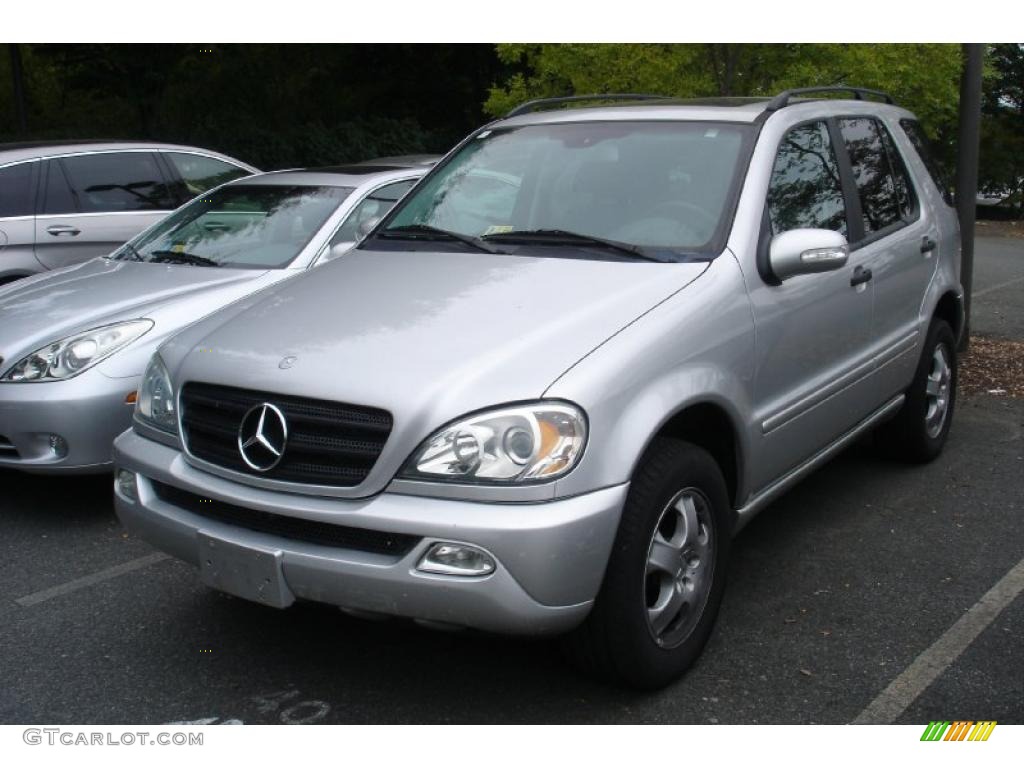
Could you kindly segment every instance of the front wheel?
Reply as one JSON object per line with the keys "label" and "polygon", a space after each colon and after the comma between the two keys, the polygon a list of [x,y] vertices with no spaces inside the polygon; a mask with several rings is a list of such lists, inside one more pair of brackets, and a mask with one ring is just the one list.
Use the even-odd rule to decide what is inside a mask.
{"label": "front wheel", "polygon": [[876,437],[884,451],[895,458],[917,463],[929,462],[941,453],[949,433],[956,401],[958,373],[957,369],[956,340],[951,328],[945,321],[937,319],[931,323],[913,381],[907,391],[904,405],[894,419],[880,427]]}
{"label": "front wheel", "polygon": [[585,669],[611,681],[645,689],[661,688],[679,677],[700,654],[712,630],[722,597],[725,571],[731,539],[731,512],[725,481],[714,459],[704,450],[684,441],[660,438],[652,444],[633,479],[603,583],[593,610],[583,625],[567,638],[566,647],[571,657]]}

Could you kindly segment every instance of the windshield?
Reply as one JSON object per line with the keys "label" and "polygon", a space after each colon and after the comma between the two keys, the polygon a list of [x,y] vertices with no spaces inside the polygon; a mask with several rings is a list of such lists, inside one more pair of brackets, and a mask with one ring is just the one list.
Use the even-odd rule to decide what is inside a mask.
{"label": "windshield", "polygon": [[352,188],[324,186],[290,186],[241,184],[221,188],[196,199],[164,220],[160,225],[119,249],[112,258],[122,260],[238,268],[269,269],[286,267],[297,256],[344,199],[352,192]]}
{"label": "windshield", "polygon": [[727,228],[751,131],[749,126],[724,123],[651,121],[644,122],[612,121],[550,124],[482,131],[404,201],[373,239],[385,247],[395,239],[430,241],[430,247],[468,248],[473,243],[510,252],[510,246],[615,249],[625,259],[630,252],[620,246],[633,246],[635,253],[668,257],[720,250],[717,244]]}

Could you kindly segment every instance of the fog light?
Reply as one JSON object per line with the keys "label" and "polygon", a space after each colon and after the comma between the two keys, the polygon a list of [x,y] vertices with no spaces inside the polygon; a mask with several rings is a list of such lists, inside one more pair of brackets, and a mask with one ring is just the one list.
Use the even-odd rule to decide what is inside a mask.
{"label": "fog light", "polygon": [[495,569],[495,562],[489,554],[482,550],[468,545],[451,543],[434,543],[420,561],[417,569],[424,572],[462,576],[481,576],[491,574]]}
{"label": "fog light", "polygon": [[68,446],[66,440],[59,435],[51,434],[49,438],[49,446],[54,457],[59,458],[64,458],[68,452]]}
{"label": "fog light", "polygon": [[137,486],[136,475],[129,471],[122,469],[118,469],[115,483],[117,492],[126,498],[132,501],[137,501]]}

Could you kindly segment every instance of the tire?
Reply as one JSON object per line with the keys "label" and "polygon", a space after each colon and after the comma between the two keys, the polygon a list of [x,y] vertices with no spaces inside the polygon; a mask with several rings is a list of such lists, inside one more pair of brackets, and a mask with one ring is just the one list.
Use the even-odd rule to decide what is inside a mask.
{"label": "tire", "polygon": [[896,417],[879,428],[876,433],[876,442],[886,455],[896,459],[914,463],[926,463],[935,459],[941,452],[946,442],[951,425],[956,403],[958,374],[957,369],[956,340],[951,328],[944,320],[936,319],[931,323],[912,384],[905,392],[906,400]]}
{"label": "tire", "polygon": [[565,638],[564,647],[571,660],[586,671],[610,682],[648,690],[660,688],[679,678],[697,658],[711,633],[721,602],[732,532],[732,514],[726,484],[718,465],[706,451],[692,444],[675,439],[657,438],[648,449],[632,481],[602,586],[592,611],[581,627]]}

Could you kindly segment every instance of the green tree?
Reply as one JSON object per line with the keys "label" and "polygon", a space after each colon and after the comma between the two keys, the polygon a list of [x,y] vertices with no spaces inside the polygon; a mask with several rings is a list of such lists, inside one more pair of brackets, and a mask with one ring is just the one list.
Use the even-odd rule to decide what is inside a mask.
{"label": "green tree", "polygon": [[514,71],[506,80],[492,88],[484,109],[495,116],[528,99],[573,93],[650,92],[682,97],[770,95],[784,89],[803,86],[848,84],[885,90],[917,113],[935,138],[948,143],[956,123],[960,62],[958,45],[943,44],[602,44],[505,44],[496,46],[499,59]]}
{"label": "green tree", "polygon": [[980,187],[983,192],[996,196],[1006,196],[1005,213],[1019,218],[1024,216],[1024,45],[1016,43],[991,45],[988,54],[989,75],[986,80],[985,94],[982,106],[981,151],[979,170]]}

